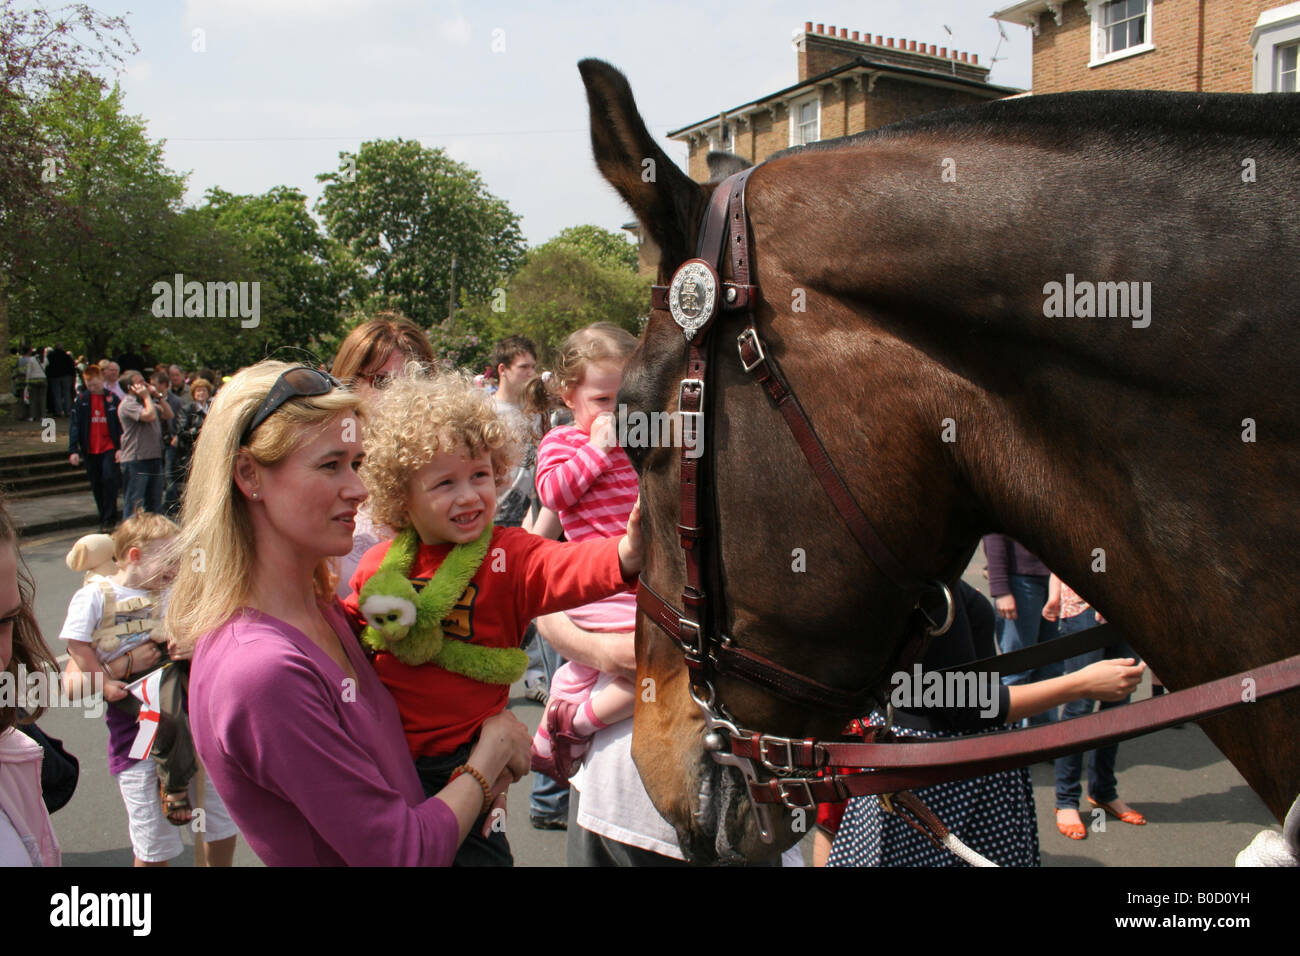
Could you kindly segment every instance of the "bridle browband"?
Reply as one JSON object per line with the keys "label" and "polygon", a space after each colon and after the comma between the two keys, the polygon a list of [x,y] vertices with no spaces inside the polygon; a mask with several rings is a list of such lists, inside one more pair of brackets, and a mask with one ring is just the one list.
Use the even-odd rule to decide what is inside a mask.
{"label": "bridle browband", "polygon": [[[715,680],[723,676],[739,678],[786,702],[849,717],[864,715],[881,696],[875,687],[847,690],[826,685],[735,644],[722,630],[721,600],[712,601],[705,581],[721,582],[717,537],[704,522],[710,457],[706,452],[712,335],[722,315],[739,315],[745,324],[736,341],[742,371],[754,377],[782,417],[818,481],[866,556],[902,593],[916,596],[916,609],[928,622],[902,650],[903,667],[922,656],[926,639],[946,633],[954,617],[954,598],[947,585],[914,577],[881,540],[840,475],[776,361],[765,349],[754,319],[760,291],[751,281],[751,245],[744,190],[753,167],[726,178],[715,188],[703,216],[695,257],[679,265],[668,286],[652,286],[652,308],[669,312],[688,338],[687,370],[678,387],[678,410],[681,420],[679,541],[686,565],[680,610],[640,578],[637,608],[681,648],[688,671],[690,693],[706,724],[704,745],[716,763],[736,767],[744,775],[762,840],[774,841],[767,809],[775,805],[798,811],[860,795],[889,794],[919,786],[980,775],[1082,750],[1223,711],[1242,702],[1242,679],[1251,678],[1256,700],[1300,687],[1300,656],[1137,704],[1039,728],[951,740],[904,743],[889,740],[888,728],[869,728],[865,743],[850,743],[779,737],[741,729],[718,699]],[[961,671],[995,668],[1014,673],[1116,642],[1119,634],[1108,624],[1035,647],[960,666]],[[909,795],[900,806],[935,832],[943,826]],[[940,594],[946,607],[932,618],[922,599],[928,593]],[[719,277],[729,263],[730,279]],[[771,775],[760,779],[759,766]]]}

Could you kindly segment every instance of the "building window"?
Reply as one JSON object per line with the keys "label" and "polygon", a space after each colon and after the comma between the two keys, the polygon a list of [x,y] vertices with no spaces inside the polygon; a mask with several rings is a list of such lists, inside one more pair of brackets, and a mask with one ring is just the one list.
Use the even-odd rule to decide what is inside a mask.
{"label": "building window", "polygon": [[1253,92],[1300,92],[1300,85],[1297,81],[1298,52],[1300,48],[1300,2],[1262,11],[1250,36],[1250,43],[1254,51]]}
{"label": "building window", "polygon": [[731,125],[727,122],[723,122],[717,135],[716,141],[718,150],[726,152],[734,152],[734,145]]}
{"label": "building window", "polygon": [[1277,67],[1277,79],[1274,89],[1278,92],[1297,92],[1297,57],[1300,52],[1300,44],[1292,44],[1275,48]]}
{"label": "building window", "polygon": [[789,118],[791,133],[790,141],[792,146],[804,145],[820,140],[819,110],[820,104],[819,94],[814,96],[792,103],[789,109]]}
{"label": "building window", "polygon": [[1094,66],[1154,49],[1151,39],[1151,0],[1089,0],[1087,7],[1092,20],[1092,60],[1088,66]]}
{"label": "building window", "polygon": [[1113,0],[1102,7],[1102,29],[1104,33],[1104,42],[1103,55],[1110,55],[1140,45],[1145,40],[1146,10],[1146,0]]}

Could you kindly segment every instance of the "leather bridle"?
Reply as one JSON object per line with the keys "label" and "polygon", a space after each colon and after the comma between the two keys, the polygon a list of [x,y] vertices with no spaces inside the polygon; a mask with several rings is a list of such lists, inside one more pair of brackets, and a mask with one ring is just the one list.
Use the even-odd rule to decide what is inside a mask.
{"label": "leather bridle", "polygon": [[[688,337],[687,370],[677,389],[681,420],[679,543],[686,563],[680,610],[641,579],[637,596],[638,609],[681,648],[688,671],[690,693],[706,722],[704,747],[718,764],[736,767],[744,775],[763,841],[774,841],[768,809],[775,805],[798,811],[860,795],[894,793],[908,788],[979,775],[1085,749],[1216,713],[1241,703],[1242,678],[1252,678],[1257,699],[1300,687],[1300,656],[1130,706],[1033,729],[943,741],[903,743],[890,740],[888,728],[869,728],[865,743],[851,743],[780,737],[742,729],[718,699],[716,681],[721,676],[736,677],[792,704],[850,717],[864,715],[881,696],[876,687],[845,691],[797,673],[764,656],[738,646],[722,630],[722,595],[710,596],[705,582],[720,582],[717,534],[706,522],[710,456],[707,452],[712,336],[723,316],[739,316],[743,324],[736,343],[741,368],[759,383],[789,429],[813,473],[868,559],[904,594],[917,596],[917,610],[927,621],[902,651],[901,667],[921,658],[926,638],[946,633],[955,615],[952,592],[943,582],[927,582],[911,574],[884,544],[841,477],[774,357],[765,348],[754,318],[760,290],[751,280],[751,240],[744,195],[751,167],[719,183],[704,212],[695,257],[679,265],[669,285],[652,287],[652,308],[669,312]],[[1008,674],[1116,642],[1120,637],[1109,624],[1066,638],[960,667],[964,672],[991,668]],[[930,592],[942,596],[944,611],[933,617],[922,605]],[[901,801],[913,816],[924,818],[927,812],[909,799]],[[719,277],[729,264],[730,278]]]}

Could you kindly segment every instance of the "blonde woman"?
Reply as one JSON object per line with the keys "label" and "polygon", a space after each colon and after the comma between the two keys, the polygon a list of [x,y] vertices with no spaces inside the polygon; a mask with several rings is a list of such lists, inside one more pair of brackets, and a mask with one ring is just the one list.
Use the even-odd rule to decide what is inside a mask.
{"label": "blonde woman", "polygon": [[327,559],[350,551],[356,511],[367,494],[356,473],[362,457],[358,396],[323,371],[266,361],[236,374],[218,393],[199,438],[183,513],[182,564],[166,620],[176,640],[196,642],[191,675],[191,724],[198,752],[250,845],[268,865],[447,865],[472,824],[509,784],[528,771],[528,732],[507,711],[490,718],[462,768],[436,795],[426,799],[407,750],[396,707],[364,656],[339,608]]}

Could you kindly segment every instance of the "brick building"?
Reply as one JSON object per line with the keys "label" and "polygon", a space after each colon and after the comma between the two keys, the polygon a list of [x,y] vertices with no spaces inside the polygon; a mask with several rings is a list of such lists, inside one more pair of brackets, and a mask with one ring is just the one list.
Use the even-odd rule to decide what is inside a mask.
{"label": "brick building", "polygon": [[[861,132],[940,109],[982,102],[1023,92],[987,83],[989,68],[979,65],[978,55],[925,43],[807,22],[794,39],[797,55],[797,83],[668,133],[669,138],[688,144],[688,175],[702,183],[709,178],[705,157],[712,150],[729,151],[756,163],[787,147]],[[649,237],[641,236],[637,222],[629,222],[623,228],[639,237],[641,271],[650,271],[657,267],[658,253]]]}
{"label": "brick building", "polygon": [[1152,89],[1213,92],[1295,92],[1297,88],[1297,52],[1300,48],[1300,3],[1275,0],[1027,0],[994,12],[994,19],[1029,27],[1033,32],[1033,93],[1038,94],[1090,89]]}
{"label": "brick building", "polygon": [[705,160],[709,150],[725,150],[757,163],[790,146],[857,133],[936,110],[1004,97],[1022,91],[988,84],[989,68],[979,65],[978,56],[940,46],[807,22],[795,39],[798,71],[796,83],[668,133],[668,137],[688,145],[688,175],[700,182],[709,178]]}

